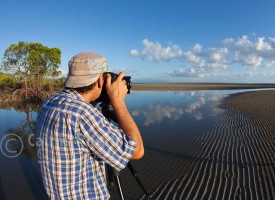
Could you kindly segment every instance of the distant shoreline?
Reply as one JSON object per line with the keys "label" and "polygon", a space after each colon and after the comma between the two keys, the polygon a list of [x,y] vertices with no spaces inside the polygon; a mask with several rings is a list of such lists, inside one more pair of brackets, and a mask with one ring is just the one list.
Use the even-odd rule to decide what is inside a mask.
{"label": "distant shoreline", "polygon": [[[132,87],[131,90],[142,91],[163,91],[196,90],[227,90],[248,89],[275,89],[275,84],[266,84],[262,83],[256,84],[229,83],[132,83]],[[20,89],[13,91],[0,90],[1,95],[0,98],[0,103],[11,103],[34,102],[43,102],[46,98],[59,91],[63,88],[58,88],[53,91],[49,91],[41,90],[39,94],[37,93],[31,93],[31,99],[23,98],[22,95],[18,95],[17,93],[23,93]]]}
{"label": "distant shoreline", "polygon": [[260,83],[261,84],[256,84],[228,83],[151,83],[145,83],[147,84],[139,83],[132,83],[132,90],[220,90],[241,89],[252,89],[271,88],[275,88],[275,84],[266,84]]}

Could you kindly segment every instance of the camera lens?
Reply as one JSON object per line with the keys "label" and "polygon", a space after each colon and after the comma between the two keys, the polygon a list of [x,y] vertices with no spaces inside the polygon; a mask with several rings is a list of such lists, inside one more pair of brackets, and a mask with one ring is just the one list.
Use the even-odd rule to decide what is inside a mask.
{"label": "camera lens", "polygon": [[131,86],[132,88],[131,79],[130,81],[131,77],[129,76],[124,76],[123,79],[124,81],[125,79],[128,91],[127,94],[131,93],[130,92]]}

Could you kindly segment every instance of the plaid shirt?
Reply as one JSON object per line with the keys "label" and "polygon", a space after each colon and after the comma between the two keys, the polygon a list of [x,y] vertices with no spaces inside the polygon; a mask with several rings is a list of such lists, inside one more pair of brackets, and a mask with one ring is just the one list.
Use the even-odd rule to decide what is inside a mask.
{"label": "plaid shirt", "polygon": [[43,181],[45,187],[48,195],[52,199],[109,199],[110,196],[107,188],[105,172],[105,162],[118,170],[123,169],[127,164],[135,148],[136,144],[132,138],[124,134],[122,130],[108,121],[96,108],[89,104],[74,90],[65,90],[48,99],[42,106],[38,115],[36,129],[36,147],[38,159],[41,168]]}

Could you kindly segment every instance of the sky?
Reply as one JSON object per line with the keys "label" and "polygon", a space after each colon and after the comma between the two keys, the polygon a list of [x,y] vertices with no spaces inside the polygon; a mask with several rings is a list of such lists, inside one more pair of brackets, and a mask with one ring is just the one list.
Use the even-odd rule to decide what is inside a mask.
{"label": "sky", "polygon": [[38,42],[48,47],[61,49],[62,53],[60,69],[65,77],[68,72],[68,61],[75,55],[81,52],[95,52],[105,57],[110,70],[117,73],[122,71],[131,76],[134,83],[187,82],[202,82],[275,83],[275,0],[269,0],[65,0],[2,0],[0,6],[0,60],[2,60],[5,49],[12,44],[16,44],[20,41],[29,42]]}

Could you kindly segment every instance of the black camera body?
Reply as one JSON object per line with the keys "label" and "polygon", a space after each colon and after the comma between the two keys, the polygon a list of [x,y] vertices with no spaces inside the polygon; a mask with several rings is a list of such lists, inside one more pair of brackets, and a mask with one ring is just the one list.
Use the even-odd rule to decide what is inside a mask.
{"label": "black camera body", "polygon": [[[107,74],[110,74],[111,78],[111,83],[113,83],[118,76],[118,74],[111,72],[104,72],[103,74],[104,82],[103,86],[102,91],[99,97],[96,101],[99,102],[109,103],[110,101],[110,100],[107,93],[106,88],[106,78]],[[127,94],[130,94],[130,90],[132,86],[131,81],[131,76],[124,76],[122,80],[125,80],[126,82],[127,87],[128,91]]]}

